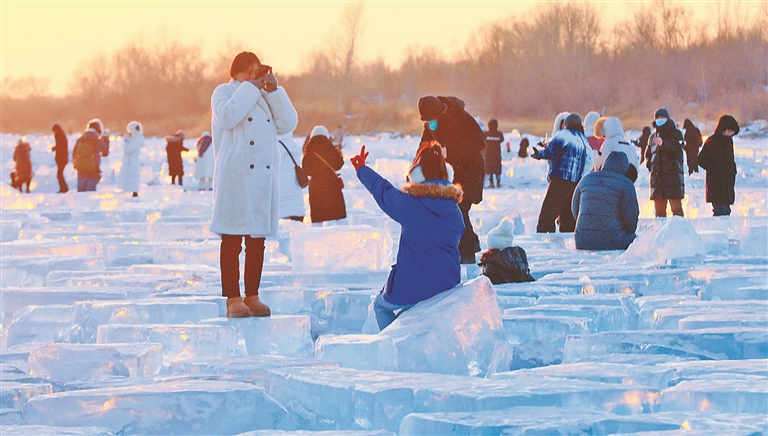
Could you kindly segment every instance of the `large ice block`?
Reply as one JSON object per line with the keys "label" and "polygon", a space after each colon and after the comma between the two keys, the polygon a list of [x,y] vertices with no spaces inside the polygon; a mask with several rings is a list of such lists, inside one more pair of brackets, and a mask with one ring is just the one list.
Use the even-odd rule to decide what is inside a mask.
{"label": "large ice block", "polygon": [[104,255],[57,256],[53,255],[48,256],[24,256],[4,257],[2,261],[2,269],[13,268],[22,270],[32,275],[43,277],[51,270],[103,270],[105,266]]}
{"label": "large ice block", "polygon": [[51,384],[41,383],[36,384],[30,383],[8,382],[3,382],[0,386],[0,408],[22,409],[29,399],[35,396],[49,394],[53,391]]}
{"label": "large ice block", "polygon": [[18,409],[0,408],[0,428],[2,428],[4,435],[6,430],[6,429],[14,427],[23,423],[23,419],[22,410]]}
{"label": "large ice block", "polygon": [[738,300],[768,300],[768,285],[760,285],[756,286],[751,286],[741,287],[734,290],[734,298]]}
{"label": "large ice block", "polygon": [[529,314],[525,313],[506,313],[502,315],[502,320],[508,341],[512,343],[521,343],[530,340],[539,339],[557,343],[562,348],[568,335],[586,334],[594,332],[594,324],[592,320],[585,317]]}
{"label": "large ice block", "polygon": [[290,357],[312,357],[314,345],[310,332],[310,321],[307,315],[273,315],[268,317],[232,318],[218,318],[202,320],[201,323],[205,324],[225,326],[236,331],[239,338],[243,340],[248,354],[252,356],[259,355],[276,355]]}
{"label": "large ice block", "polygon": [[114,431],[108,428],[91,426],[87,427],[52,426],[40,425],[3,425],[2,431],[3,436],[111,436],[115,435]]}
{"label": "large ice block", "polygon": [[736,289],[753,286],[768,286],[768,274],[764,271],[757,271],[753,272],[725,273],[716,274],[709,278],[708,283],[702,291],[702,299],[707,300],[734,300]]}
{"label": "large ice block", "polygon": [[26,306],[15,313],[8,332],[7,346],[35,343],[45,344],[59,342],[71,342],[78,337],[77,328],[75,321],[75,309],[73,305],[50,305],[46,306]]}
{"label": "large ice block", "polygon": [[339,362],[342,366],[350,368],[389,371],[394,371],[397,366],[397,349],[392,339],[386,336],[357,334],[353,335],[328,335],[320,336],[316,342],[314,356],[316,360],[324,361]]}
{"label": "large ice block", "polygon": [[760,327],[768,329],[768,313],[764,310],[751,313],[731,313],[721,310],[711,312],[693,315],[683,318],[678,321],[678,328],[681,330],[687,330],[707,328],[732,327]]}
{"label": "large ice block", "polygon": [[[690,316],[707,315],[717,318],[724,319],[731,315],[753,315],[752,321],[757,321],[768,317],[768,302],[758,301],[686,301],[675,306],[663,308],[654,309],[653,322],[650,329],[665,330],[673,330],[682,329],[679,324],[679,321]],[[700,325],[696,328],[706,328],[706,325]],[[718,326],[712,325],[711,329]],[[738,322],[734,324],[738,327]],[[734,321],[738,318],[733,318]]]}
{"label": "large ice block", "polygon": [[291,235],[290,248],[292,259],[293,271],[300,273],[321,271],[327,273],[356,271],[360,272],[371,271],[380,271],[388,269],[392,263],[392,237],[386,229],[379,229],[363,225],[358,226],[335,226],[323,228],[314,228],[302,229]]}
{"label": "large ice block", "polygon": [[235,330],[228,327],[215,325],[171,324],[132,325],[116,324],[108,324],[99,326],[97,334],[97,344],[128,343],[161,343],[163,351],[163,361],[166,365],[174,360],[201,357],[219,357],[234,356],[237,348],[237,334]]}
{"label": "large ice block", "polygon": [[698,297],[693,295],[654,295],[636,298],[635,303],[639,309],[638,324],[638,329],[650,329],[651,326],[655,319],[655,312],[657,309],[677,307],[685,302],[696,301],[700,301]]}
{"label": "large ice block", "polygon": [[703,375],[718,373],[743,374],[763,376],[768,378],[768,359],[747,359],[745,360],[700,360],[678,361],[659,363],[658,366],[674,369],[677,373],[678,379],[698,378]]}
{"label": "large ice block", "polygon": [[89,287],[46,287],[24,288],[2,288],[3,297],[0,301],[7,320],[11,319],[13,314],[25,306],[38,305],[43,302],[47,305],[71,305],[78,301],[95,300],[121,300],[143,298],[148,297],[153,290],[145,288],[105,287]]}
{"label": "large ice block", "polygon": [[630,330],[635,327],[632,323],[631,314],[626,313],[621,306],[587,305],[565,304],[540,304],[533,306],[509,309],[505,309],[504,315],[536,315],[573,317],[592,320],[593,332]]}
{"label": "large ice block", "polygon": [[256,429],[292,429],[288,412],[264,393],[263,389],[244,383],[220,381],[192,380],[186,381],[64,392],[36,397],[35,401],[28,402],[24,409],[24,420],[30,424],[65,426],[99,426],[130,434],[202,435],[209,434],[234,434]]}
{"label": "large ice block", "polygon": [[325,431],[303,430],[290,431],[274,430],[257,430],[239,434],[238,436],[395,436],[395,433],[389,431],[381,430],[360,431],[356,430],[341,430]]}
{"label": "large ice block", "polygon": [[495,289],[487,277],[481,276],[419,303],[403,313],[379,334],[391,338],[397,347],[398,355],[397,371],[424,372],[476,376],[507,370],[512,357],[501,317],[501,313],[496,301]]}
{"label": "large ice block", "polygon": [[764,376],[741,374],[729,374],[718,373],[699,376],[698,379],[691,379],[682,381],[674,386],[661,391],[660,400],[660,411],[705,411],[713,413],[741,413],[764,414],[768,413],[768,378]]}
{"label": "large ice block", "polygon": [[618,259],[617,263],[627,263],[652,262],[658,264],[663,264],[670,260],[707,255],[707,250],[704,242],[687,219],[679,216],[664,219],[662,224],[639,234],[637,238]]}
{"label": "large ice block", "polygon": [[677,370],[671,366],[662,366],[640,364],[618,363],[590,362],[588,363],[572,363],[498,373],[492,375],[491,379],[505,379],[525,377],[534,379],[546,377],[555,377],[567,379],[575,379],[646,387],[660,390],[668,387],[676,380]]}
{"label": "large ice block", "polygon": [[661,412],[638,415],[610,417],[597,421],[586,434],[599,435],[607,435],[630,434],[634,436],[691,435],[704,436],[720,436],[724,435],[735,436],[740,435],[744,436],[762,434],[768,426],[768,416],[756,414],[733,414],[692,411],[679,411],[675,412]]}
{"label": "large ice block", "polygon": [[30,374],[41,376],[62,382],[68,382],[78,380],[100,379],[112,376],[129,377],[130,374],[121,357],[119,351],[113,348],[102,346],[93,346],[77,344],[57,344],[43,347],[31,352],[29,356]]}

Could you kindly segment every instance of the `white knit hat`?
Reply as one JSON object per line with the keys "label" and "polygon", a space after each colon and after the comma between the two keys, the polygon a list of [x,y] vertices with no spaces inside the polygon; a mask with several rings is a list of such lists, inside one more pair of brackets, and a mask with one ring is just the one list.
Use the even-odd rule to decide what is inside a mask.
{"label": "white knit hat", "polygon": [[321,125],[318,125],[313,128],[310,135],[310,139],[316,136],[324,136],[327,138],[330,136],[328,131],[326,127]]}
{"label": "white knit hat", "polygon": [[504,217],[499,225],[487,233],[487,247],[490,249],[496,249],[500,250],[513,245],[513,222],[508,217]]}

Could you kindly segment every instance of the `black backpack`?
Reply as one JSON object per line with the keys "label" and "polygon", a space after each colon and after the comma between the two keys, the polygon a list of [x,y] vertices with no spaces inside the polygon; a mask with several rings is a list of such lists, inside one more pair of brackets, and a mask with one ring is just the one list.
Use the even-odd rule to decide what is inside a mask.
{"label": "black backpack", "polygon": [[482,254],[479,264],[482,268],[482,273],[488,277],[493,284],[497,284],[517,282],[531,282],[535,280],[530,273],[526,252],[520,246],[507,247],[502,250],[492,249]]}

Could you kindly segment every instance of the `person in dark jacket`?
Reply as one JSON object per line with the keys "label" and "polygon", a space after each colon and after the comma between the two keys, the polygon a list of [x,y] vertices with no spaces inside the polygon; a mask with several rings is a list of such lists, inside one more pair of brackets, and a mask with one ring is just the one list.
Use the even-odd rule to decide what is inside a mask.
{"label": "person in dark jacket", "polygon": [[440,146],[436,145],[420,148],[408,177],[410,182],[399,190],[366,165],[367,153],[364,146],[351,161],[361,182],[372,195],[379,206],[386,214],[402,226],[396,264],[392,268],[385,284],[373,304],[377,322],[381,331],[394,321],[401,311],[454,287],[461,282],[459,242],[464,232],[464,220],[459,205],[462,195],[462,188],[450,182],[449,170],[443,158]]}
{"label": "person in dark jacket", "polygon": [[72,157],[73,165],[77,173],[78,180],[77,187],[78,192],[89,192],[96,191],[96,188],[101,178],[101,171],[100,169],[101,157],[109,155],[109,145],[102,140],[102,136],[99,132],[100,127],[99,122],[92,121],[88,125],[87,129],[76,142],[72,151]]}
{"label": "person in dark jacket", "polygon": [[528,157],[529,138],[525,137],[521,139],[519,146],[518,156],[522,158]]}
{"label": "person in dark jacket", "polygon": [[500,188],[500,177],[502,172],[501,153],[501,145],[504,140],[504,134],[498,131],[498,122],[495,118],[488,121],[488,130],[485,135],[485,146],[484,155],[485,173],[488,177],[489,184],[487,188],[494,188],[494,175],[496,178],[496,188]]}
{"label": "person in dark jacket", "polygon": [[346,208],[340,178],[336,172],[342,168],[344,162],[341,154],[329,138],[329,131],[323,126],[315,126],[310,135],[310,139],[305,148],[305,153],[302,160],[302,167],[310,178],[308,187],[311,223],[321,223],[329,221],[346,219]]}
{"label": "person in dark jacket", "polygon": [[632,142],[635,146],[640,148],[640,163],[643,163],[645,160],[645,156],[646,150],[648,143],[649,138],[651,134],[651,129],[649,126],[645,126],[642,130],[641,136],[636,140]]}
{"label": "person in dark jacket", "polygon": [[555,222],[559,222],[560,233],[573,232],[575,227],[575,221],[571,211],[571,199],[576,186],[583,176],[587,160],[587,154],[592,152],[583,130],[581,117],[576,113],[567,115],[564,121],[565,128],[557,131],[546,147],[540,150],[533,146],[532,158],[537,159],[544,159],[549,161],[549,170],[547,179],[549,183],[538,219],[537,233],[555,233]]}
{"label": "person in dark jacket", "polygon": [[15,171],[12,176],[13,186],[19,190],[19,192],[23,192],[23,185],[26,185],[26,193],[30,193],[30,185],[33,175],[31,157],[31,148],[29,143],[21,139],[20,138],[15,149],[13,157],[15,164]]}
{"label": "person in dark jacket", "polygon": [[171,179],[171,184],[175,184],[177,179],[179,185],[183,187],[183,179],[184,171],[181,153],[190,150],[182,145],[186,135],[184,131],[178,130],[175,135],[172,135],[165,138],[167,144],[166,149],[169,175]]}
{"label": "person in dark jacket", "polygon": [[685,195],[683,157],[684,142],[682,134],[665,108],[660,108],[655,113],[655,120],[652,125],[657,129],[649,138],[648,146],[646,150],[646,166],[650,171],[650,199],[654,201],[656,217],[666,217],[667,202],[675,216],[684,216],[682,201]]}
{"label": "person in dark jacket", "polygon": [[58,193],[66,193],[68,190],[68,186],[64,176],[64,170],[69,161],[68,152],[68,140],[66,134],[59,124],[53,124],[52,131],[54,132],[55,146],[52,148],[55,153],[55,161],[57,165],[57,178],[60,188]]}
{"label": "person in dark jacket", "polygon": [[577,249],[590,250],[624,250],[632,243],[636,236],[639,213],[639,206],[634,184],[626,175],[630,165],[627,155],[619,150],[609,154],[601,170],[589,174],[582,179],[574,191],[571,207],[577,223],[574,236]]}
{"label": "person in dark jacket", "polygon": [[687,160],[688,174],[690,175],[694,172],[698,172],[697,156],[702,145],[702,136],[700,130],[692,123],[690,119],[684,119],[683,128],[685,129],[684,140],[685,143],[684,148]]}
{"label": "person in dark jacket", "polygon": [[476,264],[475,253],[480,251],[479,239],[469,219],[469,211],[473,204],[479,204],[482,200],[485,173],[483,153],[485,146],[485,134],[472,116],[464,109],[465,103],[456,97],[426,96],[419,99],[418,106],[420,118],[425,123],[419,147],[429,146],[435,140],[446,150],[446,161],[454,168],[454,178],[452,182],[462,187],[463,199],[459,205],[464,218],[465,228],[459,247],[462,256],[461,264]]}
{"label": "person in dark jacket", "polygon": [[735,177],[737,173],[737,168],[735,163],[732,136],[739,134],[739,126],[735,118],[729,115],[723,115],[720,119],[714,133],[706,141],[698,156],[698,165],[706,170],[706,201],[713,204],[713,216],[728,216],[731,212],[730,205],[735,203]]}

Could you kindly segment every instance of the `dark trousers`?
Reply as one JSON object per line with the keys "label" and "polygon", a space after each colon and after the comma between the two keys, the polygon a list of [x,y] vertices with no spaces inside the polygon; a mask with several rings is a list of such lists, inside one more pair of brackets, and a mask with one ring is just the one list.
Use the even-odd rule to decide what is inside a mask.
{"label": "dark trousers", "polygon": [[178,180],[178,184],[179,186],[183,186],[183,176],[181,175],[170,175],[171,179],[171,184],[175,184],[176,180]]}
{"label": "dark trousers", "polygon": [[713,209],[713,216],[730,216],[731,212],[731,208],[730,205],[724,204],[718,204],[712,203]]}
{"label": "dark trousers", "polygon": [[473,257],[476,252],[480,251],[479,240],[478,236],[474,231],[468,214],[472,204],[470,201],[464,201],[458,204],[463,217],[465,226],[465,230],[459,243],[459,250],[463,258],[464,257]]}
{"label": "dark trousers", "polygon": [[64,170],[66,166],[66,163],[62,164],[58,164],[57,167],[57,177],[60,188],[59,192],[63,193],[68,191],[68,186],[66,181],[64,177]]}
{"label": "dark trousers", "polygon": [[222,283],[222,296],[227,297],[240,297],[239,280],[240,276],[239,265],[239,256],[242,250],[242,241],[245,237],[245,269],[244,274],[245,296],[251,296],[258,295],[263,266],[265,243],[265,238],[255,238],[245,235],[222,235],[220,254],[220,263]]}
{"label": "dark trousers", "polygon": [[558,220],[559,226],[560,233],[574,232],[575,226],[575,220],[571,211],[571,205],[573,193],[576,187],[576,183],[555,177],[551,177],[538,219],[537,229],[537,233],[554,233],[556,220]]}

